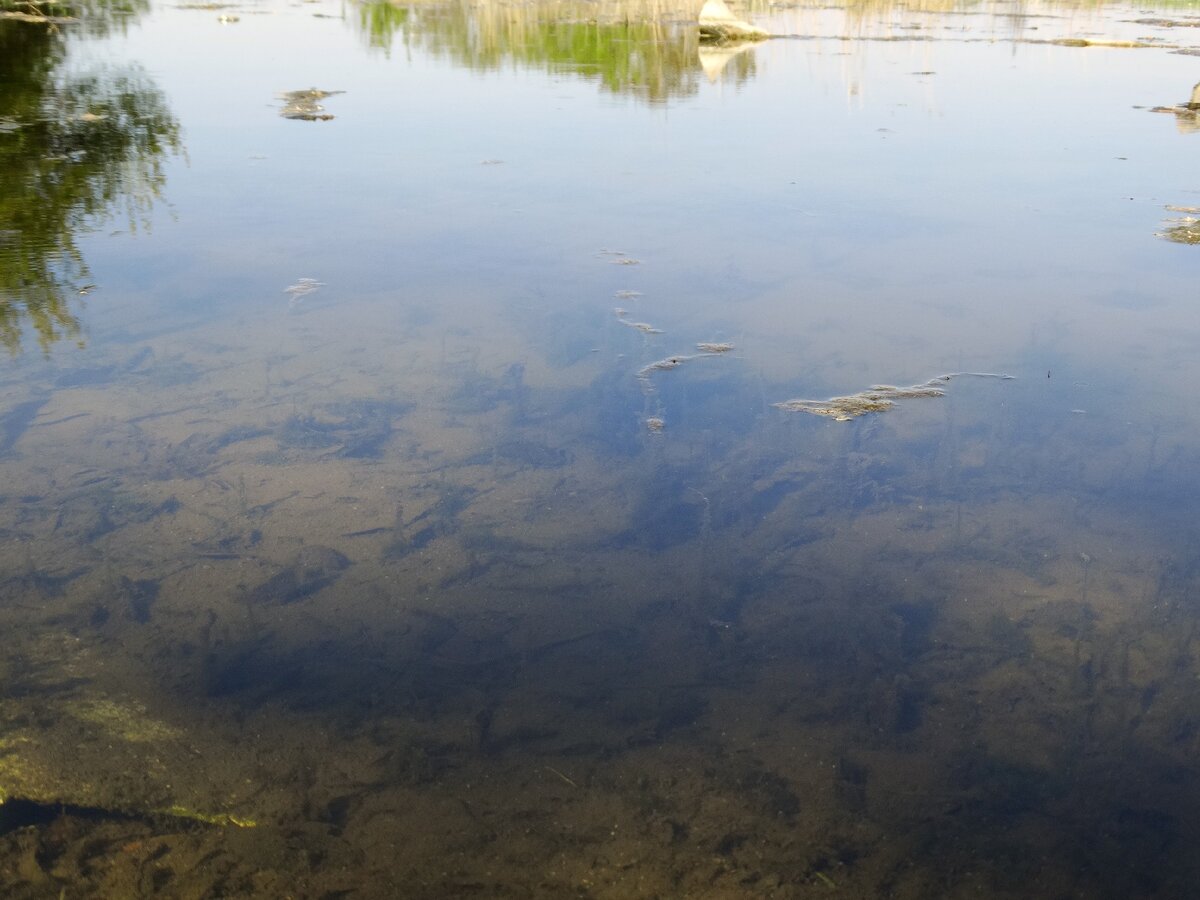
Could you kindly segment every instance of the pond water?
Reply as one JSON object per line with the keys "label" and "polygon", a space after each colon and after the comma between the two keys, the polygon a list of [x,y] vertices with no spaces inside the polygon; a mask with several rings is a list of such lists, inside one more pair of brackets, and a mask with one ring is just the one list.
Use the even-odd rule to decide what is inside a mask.
{"label": "pond water", "polygon": [[1200,19],[1191,3],[858,1],[736,7],[775,38],[747,44],[701,44],[695,3],[299,2],[105,5],[4,5],[0,20],[0,792],[0,884],[6,897],[1186,897],[1200,890],[1200,553],[1199,275]]}

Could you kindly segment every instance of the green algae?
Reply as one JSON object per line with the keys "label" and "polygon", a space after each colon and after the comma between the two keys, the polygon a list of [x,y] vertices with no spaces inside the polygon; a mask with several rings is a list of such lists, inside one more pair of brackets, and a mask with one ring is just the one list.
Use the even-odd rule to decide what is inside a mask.
{"label": "green algae", "polygon": [[67,702],[64,709],[78,720],[98,726],[112,736],[134,743],[151,743],[178,738],[182,735],[181,730],[148,715],[146,708],[142,704],[134,702],[123,703],[106,698]]}

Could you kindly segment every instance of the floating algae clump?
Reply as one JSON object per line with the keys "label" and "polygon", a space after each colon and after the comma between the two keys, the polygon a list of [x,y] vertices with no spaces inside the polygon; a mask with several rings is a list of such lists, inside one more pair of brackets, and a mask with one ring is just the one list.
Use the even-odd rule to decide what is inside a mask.
{"label": "floating algae clump", "polygon": [[663,331],[647,323],[639,322],[634,322],[623,319],[621,319],[622,324],[646,334],[663,334]]}
{"label": "floating algae clump", "polygon": [[1200,218],[1188,215],[1179,218],[1169,220],[1165,223],[1162,231],[1158,232],[1156,236],[1177,243],[1196,245],[1200,243]]}
{"label": "floating algae clump", "polygon": [[333,115],[325,112],[319,101],[334,95],[344,93],[343,91],[328,91],[315,88],[283,92],[277,96],[285,102],[279,114],[283,117],[289,119],[313,121],[324,121],[334,119]]}
{"label": "floating algae clump", "polygon": [[1014,376],[1002,374],[963,372],[937,376],[924,383],[907,387],[899,387],[888,385],[876,385],[852,395],[831,398],[827,400],[795,399],[773,404],[777,408],[792,412],[804,412],[832,418],[836,421],[845,422],[869,413],[886,411],[895,405],[896,401],[914,398],[945,396],[944,384],[957,377],[979,377],[1012,380]]}
{"label": "floating algae clump", "polygon": [[658,371],[666,371],[676,368],[686,361],[697,358],[695,355],[687,356],[678,355],[662,359],[649,364],[640,369],[638,373],[638,378],[646,378],[652,373]]}
{"label": "floating algae clump", "polygon": [[664,332],[660,329],[647,323],[630,321],[627,317],[628,311],[619,307],[613,310],[619,322],[624,325],[639,331],[645,334],[663,334]]}
{"label": "floating algae clump", "polygon": [[716,357],[732,349],[734,345],[730,344],[701,343],[696,346],[704,352],[687,355],[674,355],[651,363],[643,367],[638,371],[637,376],[642,385],[645,392],[649,393],[653,391],[653,386],[650,379],[651,375],[656,372],[672,370],[691,360]]}

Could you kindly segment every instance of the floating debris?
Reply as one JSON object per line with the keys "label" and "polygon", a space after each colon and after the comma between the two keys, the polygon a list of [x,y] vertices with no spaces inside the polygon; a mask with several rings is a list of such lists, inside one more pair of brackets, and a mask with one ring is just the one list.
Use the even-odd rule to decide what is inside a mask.
{"label": "floating debris", "polygon": [[1023,43],[1042,44],[1076,48],[1087,48],[1091,47],[1112,48],[1143,49],[1155,48],[1157,44],[1140,41],[1078,38],[1076,37],[1068,37],[1048,40],[1024,39]]}
{"label": "floating debris", "polygon": [[1177,128],[1180,133],[1194,133],[1200,130],[1200,82],[1193,87],[1189,100],[1178,105],[1169,107],[1157,106],[1149,110],[1154,113],[1170,113],[1175,115]]}
{"label": "floating debris", "polygon": [[[1156,236],[1173,242],[1193,245],[1200,244],[1200,217],[1200,207],[1175,205],[1165,205],[1166,211],[1184,214],[1176,218],[1167,219],[1164,223],[1162,231],[1157,232]],[[1200,84],[1194,95],[1200,95]]]}
{"label": "floating debris", "polygon": [[598,256],[604,256],[613,257],[610,261],[616,265],[636,265],[640,264],[640,260],[630,257],[625,251],[607,248],[601,248],[598,252]]}
{"label": "floating debris", "polygon": [[1189,215],[1174,219],[1170,219],[1165,222],[1163,230],[1156,233],[1156,236],[1177,243],[1195,245],[1200,244],[1200,219]]}
{"label": "floating debris", "polygon": [[1200,110],[1189,108],[1187,106],[1165,107],[1152,107],[1149,112],[1158,113],[1171,113],[1175,115],[1177,130],[1182,134],[1188,134],[1200,131]]}
{"label": "floating debris", "polygon": [[659,416],[650,416],[645,421],[645,425],[650,433],[661,433],[665,427],[665,420]]}
{"label": "floating debris", "polygon": [[654,390],[649,377],[656,372],[673,370],[686,362],[697,359],[714,357],[720,355],[712,353],[701,353],[689,355],[674,355],[648,364],[638,371],[637,378],[642,384],[644,392],[649,394]]}
{"label": "floating debris", "polygon": [[326,91],[315,88],[301,90],[279,93],[278,97],[286,102],[279,113],[282,117],[290,119],[312,121],[322,121],[334,119],[333,115],[324,112],[324,108],[318,101],[333,95],[344,93],[344,91]]}
{"label": "floating debris", "polygon": [[697,354],[683,355],[675,355],[650,363],[639,370],[637,376],[647,391],[652,390],[649,378],[654,372],[671,370],[677,368],[685,362],[698,359],[718,356],[733,348],[733,344],[701,343],[696,346],[703,352]]}
{"label": "floating debris", "polygon": [[240,17],[235,15],[219,15],[217,21],[222,24],[230,24],[240,22]]}
{"label": "floating debris", "polygon": [[96,284],[86,284],[77,289],[78,296],[86,296],[96,289]]}
{"label": "floating debris", "polygon": [[630,299],[642,296],[641,292],[634,290],[617,290],[614,296],[619,299]]}
{"label": "floating debris", "polygon": [[285,288],[284,292],[290,296],[289,305],[294,306],[299,303],[303,297],[316,291],[325,284],[313,278],[305,277],[301,277],[296,283]]}
{"label": "floating debris", "polygon": [[646,378],[652,373],[658,371],[665,371],[677,368],[684,362],[693,359],[699,358],[700,355],[691,355],[687,356],[673,356],[662,359],[644,366],[638,373],[638,377],[642,379]]}
{"label": "floating debris", "polygon": [[646,334],[664,334],[663,330],[657,328],[647,323],[641,322],[632,322],[622,318],[621,323]]}
{"label": "floating debris", "polygon": [[1141,18],[1139,19],[1129,20],[1134,24],[1171,28],[1172,27],[1196,27],[1200,28],[1200,18],[1184,20],[1178,20],[1162,18]]}
{"label": "floating debris", "polygon": [[664,334],[662,330],[647,323],[630,321],[626,318],[628,311],[619,307],[614,309],[614,313],[622,324],[646,334]]}
{"label": "floating debris", "polygon": [[504,164],[504,160],[492,158],[488,158],[480,161],[480,165],[487,166],[495,166]]}
{"label": "floating debris", "polygon": [[924,383],[907,387],[899,387],[888,385],[876,385],[852,395],[820,400],[795,399],[773,404],[777,408],[791,412],[804,412],[832,418],[842,423],[869,413],[885,411],[893,407],[898,400],[945,396],[944,384],[957,377],[977,377],[1010,380],[1016,377],[1005,374],[961,372],[937,376]]}
{"label": "floating debris", "polygon": [[735,344],[727,342],[701,342],[696,345],[698,350],[708,354],[720,354],[728,352],[735,348]]}

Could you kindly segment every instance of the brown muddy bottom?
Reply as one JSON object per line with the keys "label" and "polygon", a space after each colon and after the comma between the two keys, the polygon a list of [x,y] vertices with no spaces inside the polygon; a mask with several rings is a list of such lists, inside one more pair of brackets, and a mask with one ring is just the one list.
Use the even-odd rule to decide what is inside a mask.
{"label": "brown muddy bottom", "polygon": [[[429,371],[417,353],[387,356],[408,397],[359,400],[352,371],[314,395],[279,362],[259,384],[164,342],[148,359],[105,367],[106,416],[88,412],[94,388],[75,377],[9,414],[6,463],[21,491],[5,492],[5,631],[0,862],[8,896],[685,896],[1181,896],[1194,881],[1193,684],[1200,671],[1190,599],[1197,575],[1185,543],[1149,538],[1137,516],[1077,501],[1120,477],[1130,444],[1095,445],[1085,457],[1056,424],[1027,429],[1005,383],[972,379],[976,393],[836,427],[771,411],[747,433],[647,435],[638,430],[639,370],[624,363],[626,442],[579,436],[589,395],[533,384],[521,369],[446,363]],[[1150,447],[1145,488],[1155,492],[1177,457]],[[163,414],[140,419],[146,382],[158,383]]]}

